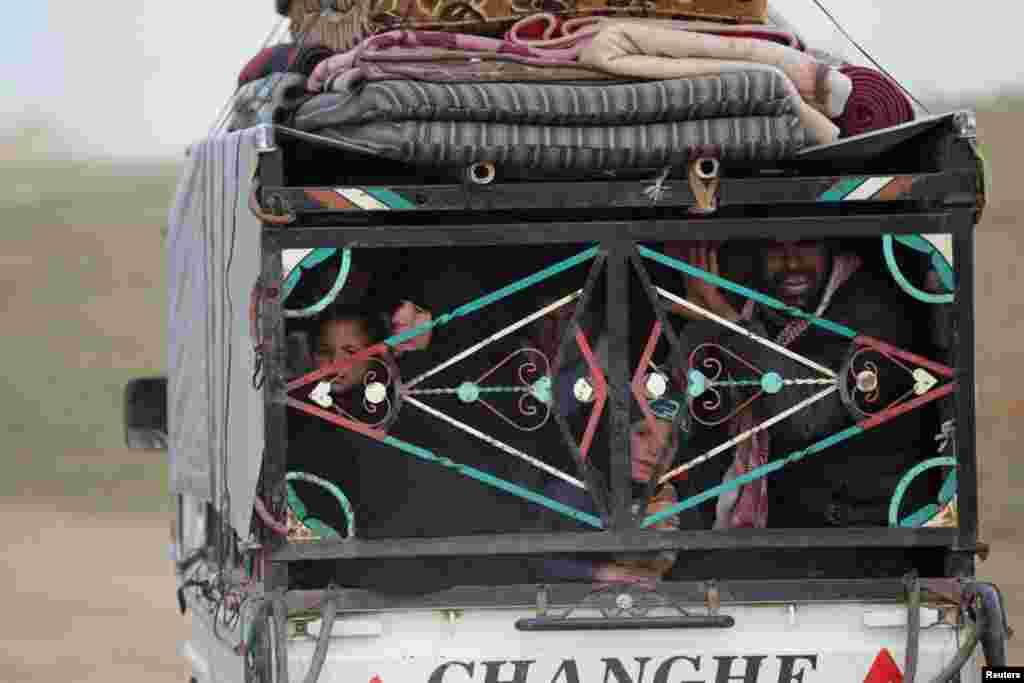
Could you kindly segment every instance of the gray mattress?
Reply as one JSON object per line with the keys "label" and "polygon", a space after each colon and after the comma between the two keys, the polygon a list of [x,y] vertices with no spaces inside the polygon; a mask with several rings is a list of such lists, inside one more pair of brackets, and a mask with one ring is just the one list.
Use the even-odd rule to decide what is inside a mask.
{"label": "gray mattress", "polygon": [[795,116],[744,117],[623,126],[548,126],[446,121],[384,121],[358,125],[325,128],[317,132],[358,151],[408,163],[430,165],[467,165],[480,161],[548,171],[578,171],[660,167],[684,162],[704,156],[713,156],[725,161],[766,161],[790,157],[809,144],[807,135]]}
{"label": "gray mattress", "polygon": [[330,137],[355,149],[408,163],[463,164],[484,161],[548,170],[586,170],[659,166],[711,153],[724,160],[756,161],[790,157],[813,141],[797,116],[797,95],[778,70],[758,70],[687,79],[612,83],[439,83],[409,80],[370,81],[346,92],[330,92],[310,99],[297,109],[291,123],[298,129]]}

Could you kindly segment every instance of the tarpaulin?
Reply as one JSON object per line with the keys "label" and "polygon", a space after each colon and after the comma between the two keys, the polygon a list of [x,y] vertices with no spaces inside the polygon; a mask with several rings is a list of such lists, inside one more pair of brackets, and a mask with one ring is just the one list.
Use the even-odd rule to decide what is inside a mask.
{"label": "tarpaulin", "polygon": [[229,512],[231,524],[242,538],[247,538],[264,443],[262,394],[252,386],[256,357],[249,331],[248,306],[250,293],[261,269],[260,224],[246,205],[258,159],[255,142],[257,128],[206,139],[192,146],[169,218],[168,257],[169,305],[168,332],[169,458],[171,494],[187,493],[212,503],[224,514]]}

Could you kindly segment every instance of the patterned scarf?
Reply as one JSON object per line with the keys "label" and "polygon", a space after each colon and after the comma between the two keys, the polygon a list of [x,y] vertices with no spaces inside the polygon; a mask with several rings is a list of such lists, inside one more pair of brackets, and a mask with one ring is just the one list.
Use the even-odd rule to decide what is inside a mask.
{"label": "patterned scarf", "polygon": [[[764,476],[718,497],[714,529],[749,528],[765,528],[768,512],[767,480]],[[767,431],[758,431],[736,446],[734,460],[722,482],[729,482],[767,463],[770,455],[770,438]],[[854,254],[840,254],[835,258],[831,274],[820,303],[814,313],[814,317],[822,317],[836,292],[861,266],[861,259]],[[811,323],[806,319],[790,320],[775,338],[775,343],[788,348],[807,330]],[[753,428],[757,422],[752,406],[748,406],[732,420],[730,430],[732,438]],[[748,300],[741,314],[743,320],[751,321],[756,307],[754,300]]]}

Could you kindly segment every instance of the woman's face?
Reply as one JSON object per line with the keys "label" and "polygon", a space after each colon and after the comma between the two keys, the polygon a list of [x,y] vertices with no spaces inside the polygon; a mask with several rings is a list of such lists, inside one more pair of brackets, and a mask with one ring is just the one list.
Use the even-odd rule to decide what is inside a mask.
{"label": "woman's face", "polygon": [[668,445],[672,427],[672,423],[656,418],[653,422],[653,431],[646,420],[640,420],[633,424],[630,435],[631,455],[631,472],[633,480],[639,482],[647,482],[651,477],[661,449]]}
{"label": "woman's face", "polygon": [[[391,320],[392,327],[391,331],[393,335],[400,334],[424,324],[429,323],[432,319],[431,313],[407,300],[400,303],[393,313]],[[394,348],[394,352],[397,356],[410,351],[422,350],[428,348],[431,340],[431,330],[422,333],[403,342]]]}
{"label": "woman's face", "polygon": [[[322,369],[342,360],[350,358],[370,345],[369,337],[362,323],[356,320],[329,321],[323,328],[313,355],[318,368]],[[331,383],[335,392],[344,393],[361,383],[368,369],[370,360],[364,359],[353,363],[341,369]]]}

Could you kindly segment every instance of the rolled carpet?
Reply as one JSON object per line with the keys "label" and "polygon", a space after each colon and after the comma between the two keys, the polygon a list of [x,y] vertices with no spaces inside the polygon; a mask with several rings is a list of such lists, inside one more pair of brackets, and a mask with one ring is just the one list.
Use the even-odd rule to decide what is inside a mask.
{"label": "rolled carpet", "polygon": [[290,44],[278,44],[262,50],[245,65],[238,78],[238,86],[241,87],[249,83],[262,79],[275,73],[298,73],[309,77],[319,63],[326,60],[336,53],[332,50],[321,45],[311,45],[300,47]]}
{"label": "rolled carpet", "polygon": [[849,65],[841,67],[840,72],[850,78],[852,85],[852,90],[842,115],[834,120],[840,128],[843,137],[849,137],[905,123],[914,120],[914,110],[909,100],[899,86],[883,74],[871,68]]}

